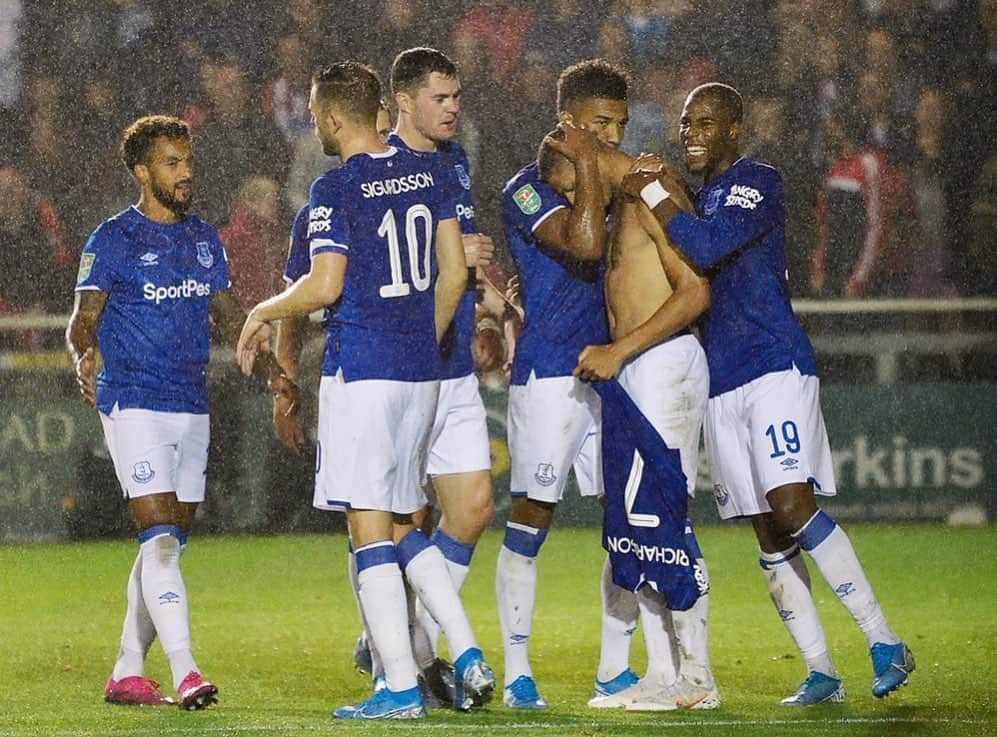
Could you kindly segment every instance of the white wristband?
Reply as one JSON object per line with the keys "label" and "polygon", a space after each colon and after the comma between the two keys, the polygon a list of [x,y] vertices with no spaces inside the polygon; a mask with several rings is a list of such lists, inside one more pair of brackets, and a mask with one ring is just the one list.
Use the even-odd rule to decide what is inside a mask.
{"label": "white wristband", "polygon": [[640,193],[640,197],[650,210],[652,209],[670,196],[670,194],[657,179],[643,187]]}

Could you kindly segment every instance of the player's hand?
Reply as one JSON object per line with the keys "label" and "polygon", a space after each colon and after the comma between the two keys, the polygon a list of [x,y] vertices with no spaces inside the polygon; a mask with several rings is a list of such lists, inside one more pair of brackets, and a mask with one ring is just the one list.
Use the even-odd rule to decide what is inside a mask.
{"label": "player's hand", "polygon": [[624,357],[618,354],[612,343],[607,345],[589,345],[579,354],[578,363],[573,372],[574,377],[589,381],[599,381],[611,379],[616,376],[622,365]]}
{"label": "player's hand", "polygon": [[251,376],[257,355],[261,351],[270,352],[270,341],[271,329],[269,324],[258,319],[254,316],[254,312],[250,312],[243,326],[238,342],[236,352],[236,360],[244,375]]}
{"label": "player's hand", "polygon": [[643,153],[636,157],[627,173],[623,178],[621,188],[625,194],[634,198],[639,198],[642,189],[647,185],[657,180],[677,200],[676,204],[681,207],[687,198],[685,182],[680,173],[655,154]]}
{"label": "player's hand", "polygon": [[481,266],[488,266],[492,261],[495,245],[489,236],[478,233],[462,234],[462,240],[467,268],[475,268]]}
{"label": "player's hand", "polygon": [[304,435],[299,414],[299,392],[295,383],[285,375],[281,374],[268,380],[268,388],[273,398],[273,421],[276,434],[281,443],[290,451],[296,455],[300,454],[304,443]]}
{"label": "player's hand", "polygon": [[641,190],[647,185],[657,180],[659,175],[664,169],[664,163],[662,159],[654,154],[643,153],[635,158],[628,171],[623,178],[621,186],[623,193],[634,198],[639,198]]}
{"label": "player's hand", "polygon": [[556,129],[545,137],[543,142],[572,162],[587,157],[595,157],[598,151],[599,143],[597,136],[592,132],[569,121],[562,121],[557,125]]}
{"label": "player's hand", "polygon": [[77,381],[82,396],[86,404],[91,407],[95,406],[96,383],[94,349],[90,347],[81,355],[75,360],[74,367]]}
{"label": "player's hand", "polygon": [[521,292],[519,276],[520,275],[516,274],[508,279],[507,286],[504,296],[507,306],[511,309],[516,312],[521,320],[524,313],[520,296]]}

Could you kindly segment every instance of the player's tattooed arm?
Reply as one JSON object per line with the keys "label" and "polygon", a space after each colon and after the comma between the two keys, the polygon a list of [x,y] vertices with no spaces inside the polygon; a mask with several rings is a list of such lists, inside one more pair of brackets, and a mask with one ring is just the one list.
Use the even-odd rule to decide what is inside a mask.
{"label": "player's tattooed arm", "polygon": [[96,363],[95,354],[97,346],[96,333],[98,324],[107,301],[108,293],[98,290],[82,290],[76,292],[74,306],[66,332],[66,345],[72,359],[78,385],[84,400],[91,407],[95,406]]}

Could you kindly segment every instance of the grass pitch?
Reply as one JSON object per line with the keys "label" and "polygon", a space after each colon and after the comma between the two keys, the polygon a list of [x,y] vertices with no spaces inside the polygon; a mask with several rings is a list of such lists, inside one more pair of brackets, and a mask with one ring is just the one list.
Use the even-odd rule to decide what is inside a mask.
{"label": "grass pitch", "polygon": [[[846,703],[791,710],[777,704],[805,676],[803,663],[774,613],[758,568],[752,534],[745,525],[728,525],[698,530],[712,578],[710,623],[712,660],[723,702],[719,710],[656,714],[633,714],[588,710],[599,644],[598,575],[603,555],[596,530],[555,529],[541,553],[539,594],[531,646],[535,677],[551,709],[537,713],[514,712],[496,702],[470,715],[438,710],[421,722],[343,723],[329,719],[330,709],[368,696],[369,683],[352,669],[351,656],[359,623],[345,573],[345,539],[341,536],[193,538],[182,563],[191,603],[195,655],[204,674],[220,686],[220,705],[203,712],[109,706],[102,702],[102,689],[116,655],[126,578],[136,551],[132,541],[0,547],[0,736],[9,737],[185,736],[302,736],[318,734],[410,735],[659,735],[756,737],[902,735],[984,736],[997,734],[997,624],[997,529],[957,529],[938,526],[852,526],[848,529],[891,624],[912,647],[918,665],[909,686],[881,701],[870,694],[871,669],[863,638],[816,572],[814,586],[832,653],[849,695]],[[479,545],[464,595],[481,644],[500,679],[502,659],[493,588],[494,564],[502,535],[491,531]],[[171,678],[158,643],[151,653],[146,674],[168,685]],[[641,639],[634,637],[633,665],[644,668]]]}

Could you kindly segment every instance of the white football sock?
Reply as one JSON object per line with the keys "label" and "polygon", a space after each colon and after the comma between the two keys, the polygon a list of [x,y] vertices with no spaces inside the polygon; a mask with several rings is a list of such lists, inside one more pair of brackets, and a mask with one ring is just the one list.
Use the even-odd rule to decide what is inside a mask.
{"label": "white football sock", "polygon": [[188,613],[187,595],[179,566],[180,542],[176,534],[171,532],[161,532],[152,537],[146,537],[140,546],[142,558],[141,587],[145,604],[171,668],[174,688],[177,688],[189,672],[198,670],[192,655]]}
{"label": "white football sock", "polygon": [[[460,592],[469,572],[469,566],[474,546],[458,541],[441,529],[437,529],[431,538],[431,542],[440,549],[443,554],[448,572],[456,590]],[[417,662],[422,670],[428,667],[436,659],[436,650],[441,628],[429,613],[422,601],[418,600],[416,604],[416,627],[413,639]]]}
{"label": "white football sock", "polygon": [[496,568],[496,594],[505,660],[504,685],[508,686],[520,676],[532,677],[528,653],[528,643],[531,631],[537,584],[536,557],[548,531],[509,521],[506,526],[505,538],[499,553]]}
{"label": "white football sock", "polygon": [[369,630],[359,595],[359,585],[355,554],[351,544],[348,548],[348,573],[351,586],[361,623],[362,631],[361,635],[365,640],[371,659],[371,679],[383,674],[383,666],[376,648],[369,634]]}
{"label": "white football sock", "polygon": [[637,593],[642,632],[647,654],[647,670],[643,680],[660,685],[667,685],[675,681],[677,655],[674,645],[675,635],[673,630],[672,613],[667,607],[664,597],[645,584]]}
{"label": "white football sock", "polygon": [[633,633],[637,626],[638,614],[638,598],[636,594],[614,584],[612,580],[611,564],[607,555],[604,561],[600,582],[601,604],[601,643],[597,679],[604,682],[616,677],[629,668],[630,647]]}
{"label": "white football sock", "polygon": [[714,683],[709,656],[707,623],[709,606],[709,582],[708,573],[704,559],[699,558],[695,561],[704,579],[707,592],[701,595],[689,610],[672,612],[672,619],[678,646],[679,674],[692,683],[707,688],[714,688]]}
{"label": "white football sock", "polygon": [[376,647],[381,659],[387,686],[392,691],[402,691],[417,687],[417,672],[411,649],[405,589],[394,546],[389,540],[365,546],[356,550],[360,602],[367,625],[371,644]]}
{"label": "white football sock", "polygon": [[141,578],[142,566],[142,555],[141,550],[137,553],[127,584],[127,607],[121,636],[119,653],[111,677],[117,681],[129,676],[144,676],[144,662],[149,649],[156,636],[156,630],[143,598]]}
{"label": "white football sock", "polygon": [[900,641],[888,626],[881,608],[847,535],[824,511],[818,511],[799,531],[793,534],[802,548],[807,551],[825,580],[851,615],[863,633],[870,648],[876,642],[894,644]]}
{"label": "white football sock", "polygon": [[451,657],[454,661],[469,648],[477,648],[477,643],[462,604],[448,572],[443,555],[420,530],[412,530],[398,544],[399,558],[406,577],[418,597],[434,620],[438,623],[447,641]]}
{"label": "white football sock", "polygon": [[830,658],[826,640],[811,592],[809,574],[798,545],[777,553],[761,552],[759,562],[768,587],[771,598],[782,621],[806,662],[808,670],[835,676],[836,672]]}

